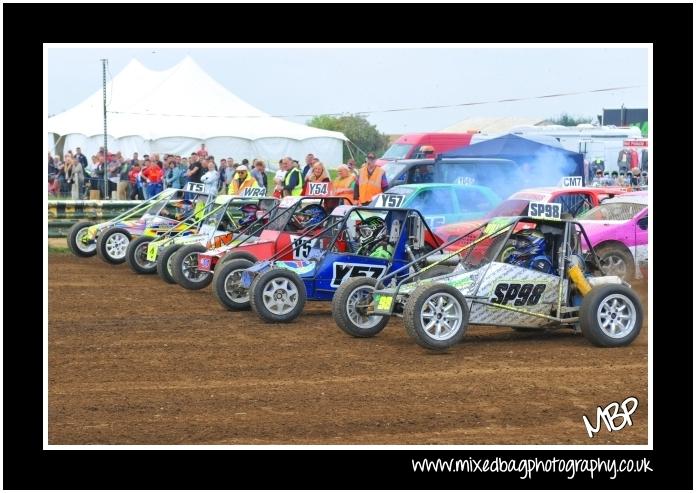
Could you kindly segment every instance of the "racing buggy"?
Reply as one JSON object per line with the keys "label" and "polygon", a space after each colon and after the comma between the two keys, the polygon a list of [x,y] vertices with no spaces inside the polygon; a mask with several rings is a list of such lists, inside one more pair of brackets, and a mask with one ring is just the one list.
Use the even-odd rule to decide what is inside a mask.
{"label": "racing buggy", "polygon": [[[334,296],[338,287],[355,278],[374,280],[381,275],[399,269],[403,277],[410,274],[419,279],[423,264],[417,259],[439,247],[441,242],[431,231],[425,219],[416,209],[406,209],[341,206],[332,212],[335,219],[296,247],[309,247],[307,259],[294,261],[272,260],[258,263],[242,272],[239,281],[240,289],[248,290],[252,310],[266,322],[281,323],[290,322],[300,315],[307,300],[320,301],[330,301]],[[437,269],[432,269],[429,275],[437,275],[451,271],[452,267],[443,262]]]}
{"label": "racing buggy", "polygon": [[[639,298],[629,285],[618,277],[605,274],[581,224],[571,220],[561,220],[559,209],[557,214],[541,214],[537,217],[496,218],[437,248],[434,253],[441,257],[424,269],[433,268],[455,258],[458,266],[450,273],[423,281],[411,275],[399,279],[400,274],[414,265],[408,264],[369,283],[352,280],[339,287],[333,302],[334,317],[340,328],[348,334],[358,337],[372,337],[382,329],[391,315],[403,316],[406,332],[422,347],[434,350],[444,350],[461,341],[470,324],[508,326],[523,331],[568,328],[581,333],[594,345],[606,347],[627,346],[638,336],[642,325],[643,311]],[[590,248],[583,254],[581,240]],[[372,319],[371,325],[361,322]]]}
{"label": "racing buggy", "polygon": [[[172,284],[177,282],[173,276],[173,257],[182,247],[195,246],[201,249],[212,248],[215,244],[220,245],[233,242],[241,238],[249,225],[243,209],[251,207],[260,214],[277,203],[277,199],[265,197],[220,195],[215,198],[212,206],[192,223],[187,226],[188,230],[177,232],[171,231],[156,238],[143,236],[130,244],[127,256],[129,265],[137,273],[158,273],[165,282]],[[253,221],[257,220],[255,215]]]}
{"label": "racing buggy", "polygon": [[[309,251],[309,245],[305,244],[300,248],[295,246],[309,231],[313,230],[328,217],[336,207],[346,202],[345,197],[335,196],[296,196],[285,197],[278,205],[261,217],[259,223],[250,228],[248,235],[240,240],[202,253],[198,253],[198,272],[217,272],[225,263],[234,262],[234,271],[242,270],[260,259],[266,260],[272,257],[285,260],[300,259],[306,258]],[[250,307],[246,294],[243,301],[238,299],[227,307],[234,310]],[[213,291],[219,301],[225,305],[225,300],[230,300],[229,296],[218,297],[222,292],[215,289],[217,284],[213,276]],[[181,277],[185,275],[185,263],[174,265],[174,269],[182,269]],[[187,284],[188,289],[198,289],[196,285]],[[231,271],[228,267],[225,272],[226,277]],[[240,302],[244,306],[238,306]],[[280,251],[280,256],[276,255]]]}
{"label": "racing buggy", "polygon": [[[80,221],[72,226],[67,234],[68,245],[73,254],[82,257],[98,256],[108,263],[119,264],[126,261],[126,251],[132,238],[143,234],[147,228],[153,235],[170,229],[177,230],[185,229],[184,222],[209,202],[211,198],[209,194],[188,187],[184,190],[170,188],[165,190],[114,218],[108,221],[96,224],[90,221]],[[190,193],[191,199],[184,199],[185,192]]]}

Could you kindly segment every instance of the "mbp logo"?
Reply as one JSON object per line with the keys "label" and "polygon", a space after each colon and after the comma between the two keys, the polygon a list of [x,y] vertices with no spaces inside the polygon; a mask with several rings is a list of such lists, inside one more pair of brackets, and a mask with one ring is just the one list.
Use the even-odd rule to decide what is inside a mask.
{"label": "mbp logo", "polygon": [[378,278],[383,274],[386,268],[385,266],[365,264],[335,262],[333,265],[333,278],[331,282],[332,287],[338,287],[349,278],[358,277],[367,277]]}
{"label": "mbp logo", "polygon": [[[634,397],[628,397],[620,404],[617,402],[610,403],[603,410],[601,406],[597,408],[596,419],[596,425],[593,427],[590,423],[588,418],[583,415],[583,420],[590,439],[599,432],[603,421],[610,432],[622,430],[626,425],[631,426],[632,424],[631,416],[637,408],[639,403],[638,399]],[[621,418],[620,426],[616,425],[616,418]]]}

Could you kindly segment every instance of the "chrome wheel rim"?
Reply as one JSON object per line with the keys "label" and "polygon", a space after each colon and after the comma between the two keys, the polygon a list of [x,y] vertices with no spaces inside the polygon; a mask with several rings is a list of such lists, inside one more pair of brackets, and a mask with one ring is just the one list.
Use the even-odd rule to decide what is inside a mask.
{"label": "chrome wheel rim", "polygon": [[232,301],[239,304],[249,302],[249,291],[241,286],[241,274],[244,269],[234,269],[226,275],[224,282],[224,291],[226,296]]}
{"label": "chrome wheel rim", "polygon": [[381,316],[370,316],[366,314],[367,307],[371,301],[374,288],[364,285],[359,286],[352,290],[348,297],[346,305],[348,317],[351,322],[358,327],[365,329],[371,328],[378,324],[382,318]]}
{"label": "chrome wheel rim", "polygon": [[86,253],[90,252],[95,251],[96,247],[96,241],[91,241],[90,243],[86,243],[83,241],[85,236],[87,236],[89,227],[84,227],[79,229],[76,235],[75,240],[76,245],[79,250]]}
{"label": "chrome wheel rim", "polygon": [[149,242],[139,243],[136,248],[134,254],[134,259],[137,265],[142,268],[146,269],[150,269],[156,266],[156,262],[152,262],[147,260],[147,253]]}
{"label": "chrome wheel rim", "polygon": [[296,305],[298,300],[299,292],[295,284],[287,278],[276,278],[268,282],[264,287],[262,295],[264,306],[272,313],[276,315],[285,315],[291,312]]}
{"label": "chrome wheel rim", "polygon": [[420,315],[421,326],[430,338],[440,341],[450,339],[457,331],[462,323],[462,308],[458,300],[452,294],[441,292],[429,296],[421,308]]}
{"label": "chrome wheel rim", "polygon": [[106,251],[109,257],[116,259],[120,259],[125,258],[126,253],[129,242],[129,239],[124,233],[118,232],[113,234],[112,234],[106,239],[105,246]]}
{"label": "chrome wheel rim", "polygon": [[615,254],[608,254],[599,261],[604,271],[609,275],[614,275],[618,276],[623,279],[625,278],[627,271],[627,267],[625,261],[619,256]]}
{"label": "chrome wheel rim", "polygon": [[601,331],[609,337],[616,339],[620,339],[625,337],[631,333],[635,328],[637,312],[634,304],[627,296],[620,294],[612,294],[603,299],[598,308],[597,313],[597,318]]}
{"label": "chrome wheel rim", "polygon": [[185,278],[190,281],[195,282],[200,282],[204,280],[209,274],[209,272],[199,271],[197,267],[198,263],[198,252],[192,252],[185,256],[182,262],[182,271]]}

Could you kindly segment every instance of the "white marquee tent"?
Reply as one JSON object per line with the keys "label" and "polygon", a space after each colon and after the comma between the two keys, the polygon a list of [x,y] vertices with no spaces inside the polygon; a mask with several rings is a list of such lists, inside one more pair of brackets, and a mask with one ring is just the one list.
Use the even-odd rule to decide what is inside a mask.
{"label": "white marquee tent", "polygon": [[[134,59],[106,85],[108,145],[110,152],[121,151],[126,158],[136,151],[141,155],[155,152],[185,155],[198,150],[202,142],[219,163],[220,158],[233,157],[238,163],[243,158],[263,158],[274,170],[280,157],[289,155],[303,163],[304,156],[310,152],[315,154],[330,168],[342,163],[342,144],[346,137],[341,133],[314,128],[270,116],[240,99],[212,78],[190,58],[186,57],[176,66],[164,71],[153,71]],[[57,148],[74,149],[79,146],[87,156],[94,155],[103,144],[103,94],[101,89],[80,104],[48,119],[49,142],[53,136]]]}

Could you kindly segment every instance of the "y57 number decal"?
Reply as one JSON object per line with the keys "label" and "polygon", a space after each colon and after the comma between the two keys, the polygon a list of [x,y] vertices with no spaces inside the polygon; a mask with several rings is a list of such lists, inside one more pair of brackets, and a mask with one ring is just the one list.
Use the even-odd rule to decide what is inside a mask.
{"label": "y57 number decal", "polygon": [[505,305],[510,301],[514,300],[513,306],[530,306],[538,304],[547,286],[546,284],[537,284],[527,283],[523,284],[517,283],[499,283],[494,290],[494,296],[491,300],[492,303]]}

